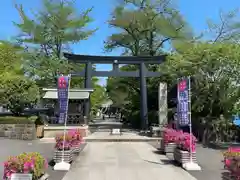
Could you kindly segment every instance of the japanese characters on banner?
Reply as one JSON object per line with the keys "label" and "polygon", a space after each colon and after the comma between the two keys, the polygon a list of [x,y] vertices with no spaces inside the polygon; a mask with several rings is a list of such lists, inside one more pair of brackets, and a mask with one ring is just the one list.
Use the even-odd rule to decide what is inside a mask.
{"label": "japanese characters on banner", "polygon": [[69,77],[67,76],[60,76],[58,79],[58,96],[59,108],[59,112],[58,123],[62,124],[64,123],[67,116],[68,106],[68,97],[69,81]]}
{"label": "japanese characters on banner", "polygon": [[181,126],[185,126],[189,124],[189,83],[188,78],[182,78],[184,79],[180,79],[178,83],[178,103],[177,107],[178,113],[178,124]]}

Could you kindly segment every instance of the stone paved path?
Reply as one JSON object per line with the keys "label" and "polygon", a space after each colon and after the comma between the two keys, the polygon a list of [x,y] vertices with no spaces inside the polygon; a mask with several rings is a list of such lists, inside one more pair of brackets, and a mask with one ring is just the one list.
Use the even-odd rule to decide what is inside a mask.
{"label": "stone paved path", "polygon": [[197,180],[188,173],[182,169],[173,165],[169,164],[165,164],[167,160],[166,156],[153,153],[154,147],[145,142],[90,142],[72,166],[70,171],[66,175],[62,180],[70,180],[78,178],[82,180],[147,180],[149,179],[154,180],[164,179],[169,180]]}
{"label": "stone paved path", "polygon": [[223,160],[223,156],[221,151],[220,150],[216,150],[209,148],[204,148],[200,145],[197,145],[197,156],[199,165],[202,167],[202,171],[192,172],[190,173],[199,180],[222,180],[222,173],[225,172],[223,168],[223,164],[221,161]]}

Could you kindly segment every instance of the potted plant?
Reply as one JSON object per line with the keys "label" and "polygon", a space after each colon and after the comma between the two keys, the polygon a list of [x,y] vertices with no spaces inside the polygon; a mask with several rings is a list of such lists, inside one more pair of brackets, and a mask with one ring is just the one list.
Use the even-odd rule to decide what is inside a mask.
{"label": "potted plant", "polygon": [[81,149],[81,145],[83,141],[82,141],[83,139],[80,133],[81,132],[77,130],[79,129],[72,129],[74,130],[70,130],[68,133],[68,135],[72,138],[71,143],[73,151],[73,152],[78,153],[79,153]]}
{"label": "potted plant", "polygon": [[59,140],[56,142],[54,154],[54,158],[53,159],[55,163],[61,162],[63,158],[63,161],[68,163],[72,162],[73,158],[73,151],[71,147],[71,142],[66,140],[65,141],[61,140]]}
{"label": "potted plant", "polygon": [[13,156],[9,157],[7,161],[4,162],[4,168],[3,179],[6,180],[10,180],[13,173],[14,174],[16,173],[21,174],[31,174],[33,179],[33,180],[37,180],[43,177],[47,168],[48,168],[48,164],[47,160],[43,158],[40,154],[36,152],[31,152],[33,153],[23,153],[17,156]]}
{"label": "potted plant", "polygon": [[64,133],[60,133],[56,135],[55,139],[56,143],[62,141],[66,140],[64,141],[68,142],[72,142],[73,138],[73,136],[71,134],[67,133],[65,135],[65,140],[64,137]]}
{"label": "potted plant", "polygon": [[162,143],[163,141],[162,148],[163,146],[163,151],[168,154],[171,153],[169,154],[173,154],[174,150],[176,147],[176,140],[178,136],[179,132],[171,128],[168,128],[164,130],[163,136],[163,140]]}
{"label": "potted plant", "polygon": [[[174,159],[178,162],[182,164],[189,162],[191,158],[191,156],[190,152],[192,152],[192,161],[195,162],[196,162],[196,144],[197,140],[195,136],[191,134],[187,133],[184,133],[182,131],[180,135],[179,133],[176,143],[177,145],[174,151]],[[192,139],[192,143],[190,143],[190,139]]]}
{"label": "potted plant", "polygon": [[235,148],[230,147],[228,150],[223,153],[224,159],[224,169],[228,170],[230,172],[225,174],[224,178],[230,178],[234,177],[236,179],[240,179],[240,156],[239,158],[240,152],[240,148],[238,147],[233,147]]}

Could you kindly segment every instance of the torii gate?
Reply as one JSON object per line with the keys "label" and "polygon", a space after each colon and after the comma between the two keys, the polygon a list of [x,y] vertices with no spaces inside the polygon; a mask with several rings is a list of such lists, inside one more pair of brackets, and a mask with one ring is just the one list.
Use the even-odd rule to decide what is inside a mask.
{"label": "torii gate", "polygon": [[[80,72],[73,73],[72,76],[76,76],[85,77],[85,88],[91,88],[91,79],[93,76],[102,77],[140,77],[141,107],[141,121],[142,129],[147,130],[148,124],[148,117],[147,96],[146,77],[158,77],[161,75],[160,72],[153,72],[147,70],[145,64],[161,64],[165,60],[167,55],[157,56],[97,56],[81,55],[66,53],[64,53],[64,57],[73,62],[82,64],[86,65],[84,70]],[[93,70],[92,65],[95,64],[113,64],[113,71],[97,71]],[[121,71],[119,68],[119,64],[123,64],[125,65],[129,64],[138,65],[140,70],[134,71]],[[89,122],[90,118],[90,99],[85,104],[85,117],[86,115]]]}

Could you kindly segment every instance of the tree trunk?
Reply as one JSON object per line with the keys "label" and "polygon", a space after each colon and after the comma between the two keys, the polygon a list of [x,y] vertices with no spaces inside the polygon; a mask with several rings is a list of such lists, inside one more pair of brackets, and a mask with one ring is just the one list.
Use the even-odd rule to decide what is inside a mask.
{"label": "tree trunk", "polygon": [[205,127],[202,138],[202,142],[203,146],[206,146],[208,142],[207,138],[208,136],[207,137],[208,133],[208,129],[209,128]]}

